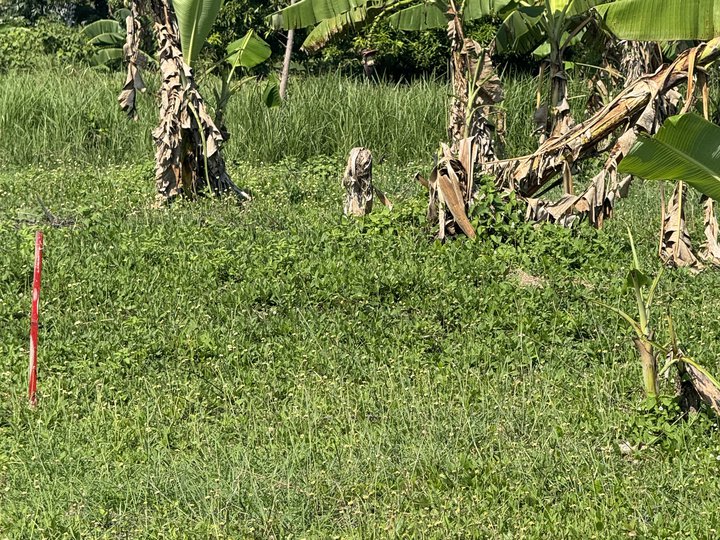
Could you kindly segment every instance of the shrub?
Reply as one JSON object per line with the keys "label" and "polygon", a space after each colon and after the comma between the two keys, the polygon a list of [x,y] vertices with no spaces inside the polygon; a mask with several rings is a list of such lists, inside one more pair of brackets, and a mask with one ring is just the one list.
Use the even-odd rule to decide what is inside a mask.
{"label": "shrub", "polygon": [[33,27],[11,26],[0,33],[0,72],[34,69],[44,64],[54,61],[61,63],[85,63],[89,57],[90,49],[79,29],[67,26],[63,23],[55,20],[43,19]]}
{"label": "shrub", "polygon": [[0,73],[10,71],[8,70],[29,69],[34,68],[41,64],[44,51],[42,39],[34,29],[21,27],[12,27],[0,33]]}
{"label": "shrub", "polygon": [[54,57],[62,63],[86,63],[91,52],[91,47],[87,45],[87,39],[78,27],[70,27],[59,21],[50,19],[43,19],[36,24],[35,31],[39,36],[43,45],[43,49],[45,53]]}
{"label": "shrub", "polygon": [[[362,51],[367,48],[377,50],[375,60],[378,71],[392,78],[406,78],[435,72],[443,73],[447,70],[450,51],[450,45],[445,28],[441,28],[419,32],[405,32],[393,29],[385,18],[357,33],[351,33],[334,39],[320,52],[320,63],[325,67],[339,67],[345,70],[349,68],[359,73],[362,71],[359,59]],[[485,45],[489,44],[495,34],[498,22],[491,19],[485,19],[466,25],[466,35]]]}

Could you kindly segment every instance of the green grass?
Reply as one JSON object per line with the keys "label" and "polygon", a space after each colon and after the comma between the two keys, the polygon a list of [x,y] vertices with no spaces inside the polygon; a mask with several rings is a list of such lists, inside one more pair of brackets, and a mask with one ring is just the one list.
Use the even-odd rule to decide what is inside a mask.
{"label": "green grass", "polygon": [[[231,101],[227,115],[227,126],[232,138],[226,146],[226,157],[231,160],[274,162],[284,157],[305,159],[318,155],[343,155],[353,146],[368,145],[377,155],[398,161],[423,158],[433,152],[445,135],[444,126],[448,91],[444,84],[428,81],[410,85],[372,84],[349,80],[337,74],[323,77],[294,80],[290,90],[292,98],[285,107],[269,110],[263,107],[259,86],[250,83]],[[123,84],[123,75],[68,68],[16,74],[0,78],[0,132],[7,135],[0,138],[0,162],[12,165],[73,160],[95,164],[141,162],[153,155],[151,133],[157,122],[157,109],[152,91],[157,85],[156,74],[149,73],[146,78],[150,90],[139,98],[140,121],[134,122],[125,119],[117,104],[117,96]],[[207,78],[202,85],[208,97],[215,81]]]}
{"label": "green grass", "polygon": [[[715,538],[720,525],[715,502],[720,492],[720,433],[708,414],[669,427],[636,411],[642,399],[640,367],[623,322],[597,305],[598,300],[632,311],[632,299],[622,285],[631,258],[623,227],[633,228],[646,269],[656,269],[657,187],[639,184],[604,231],[501,226],[502,241],[433,243],[424,222],[422,189],[410,180],[418,165],[405,162],[435,144],[431,136],[410,147],[388,146],[389,159],[375,168],[377,182],[396,203],[397,211],[356,222],[342,219],[340,178],[345,150],[338,144],[328,157],[304,158],[324,145],[294,139],[297,156],[270,164],[232,160],[232,176],[256,198],[243,207],[229,200],[203,200],[155,210],[150,146],[133,142],[121,118],[105,111],[110,141],[98,153],[115,166],[71,154],[60,142],[84,144],[75,134],[27,128],[25,135],[54,159],[36,166],[29,149],[0,138],[12,168],[0,173],[0,436],[0,538]],[[671,309],[686,350],[719,374],[718,274],[670,271],[660,285],[659,300]],[[39,226],[46,231],[38,409],[29,411],[25,398],[33,234]],[[622,456],[615,445],[643,437],[642,422],[666,436],[636,455]],[[58,92],[100,115],[102,99],[74,94],[68,77],[58,77]],[[74,227],[50,228],[34,197],[38,195],[57,216],[77,221]],[[429,83],[400,89],[429,103],[439,91]],[[348,115],[374,135],[380,137],[376,115]],[[408,133],[426,133],[421,114],[408,110]],[[387,111],[392,88],[378,87],[372,97]],[[532,144],[517,134],[509,138],[515,149]],[[329,88],[333,79],[307,82],[307,88]],[[365,88],[335,79],[349,95]],[[520,271],[541,280],[529,285],[518,277]],[[390,125],[397,146],[407,135]],[[34,108],[50,111],[49,99],[37,100]],[[239,102],[231,120],[249,110]],[[262,156],[277,144],[258,145]],[[3,118],[20,114],[1,107]]]}

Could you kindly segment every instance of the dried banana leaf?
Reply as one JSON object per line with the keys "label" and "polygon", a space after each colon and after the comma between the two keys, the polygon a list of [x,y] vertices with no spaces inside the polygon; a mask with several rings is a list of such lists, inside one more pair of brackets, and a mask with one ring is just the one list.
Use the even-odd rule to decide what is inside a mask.
{"label": "dried banana leaf", "polygon": [[[472,199],[471,190],[472,183],[461,161],[455,158],[448,145],[442,145],[443,156],[439,161],[426,182],[429,190],[429,200],[427,217],[430,223],[438,223],[439,227],[438,238],[442,240],[449,234],[454,235],[458,233],[458,229],[470,238],[476,238],[476,233],[468,218],[469,201]],[[473,151],[472,146],[472,139],[463,143],[465,148],[464,159],[472,162]],[[423,181],[422,177],[417,175],[418,180]]]}
{"label": "dried banana leaf", "polygon": [[130,14],[126,19],[126,39],[123,49],[123,55],[127,65],[127,74],[125,83],[118,99],[121,107],[131,119],[137,120],[137,116],[136,102],[137,92],[145,92],[145,85],[141,75],[141,59],[143,58],[140,48],[142,33],[138,2],[133,0],[130,4]]}
{"label": "dried banana leaf", "polygon": [[668,203],[667,209],[663,213],[661,236],[660,257],[667,265],[674,267],[686,267],[697,271],[701,269],[702,265],[693,252],[691,240],[685,219],[685,207],[687,192],[687,185],[683,182],[677,182],[672,197]]}
{"label": "dried banana leaf", "polygon": [[372,211],[374,191],[372,181],[372,168],[373,162],[371,153],[367,148],[359,147],[351,149],[342,183],[345,190],[344,215],[349,216],[360,217],[370,213]]}
{"label": "dried banana leaf", "polygon": [[720,245],[718,242],[718,237],[720,233],[720,229],[715,210],[715,203],[713,199],[703,197],[704,217],[704,227],[705,241],[702,246],[700,255],[703,260],[708,263],[716,266],[720,266]]}
{"label": "dried banana leaf", "polygon": [[613,147],[602,171],[595,176],[584,192],[579,195],[566,195],[557,201],[553,202],[535,198],[527,198],[528,206],[526,216],[527,220],[540,222],[546,221],[569,227],[583,219],[587,219],[595,226],[602,227],[604,220],[612,216],[614,206],[617,200],[627,196],[632,178],[628,176],[618,180],[617,167],[619,163],[632,146],[636,139],[635,132],[631,128],[619,138]]}
{"label": "dried banana leaf", "polygon": [[684,359],[683,363],[686,370],[696,391],[704,402],[711,407],[715,414],[720,415],[720,386],[713,376],[701,366],[694,362],[688,359]]}
{"label": "dried banana leaf", "polygon": [[654,75],[642,77],[631,84],[606,106],[584,122],[573,127],[563,136],[551,137],[533,154],[517,158],[486,163],[485,172],[495,174],[499,186],[515,190],[520,196],[531,197],[562,172],[565,163],[569,160],[576,163],[595,153],[598,143],[612,135],[621,127],[633,126],[638,130],[652,131],[657,122],[659,97],[664,96],[687,79],[690,55],[694,55],[698,67],[706,67],[720,56],[720,37],[684,52],[670,65],[660,69]]}

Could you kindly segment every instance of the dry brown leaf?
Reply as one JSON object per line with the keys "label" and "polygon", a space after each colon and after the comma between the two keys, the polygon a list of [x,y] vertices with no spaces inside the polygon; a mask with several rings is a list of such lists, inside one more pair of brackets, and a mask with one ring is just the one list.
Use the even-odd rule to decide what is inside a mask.
{"label": "dry brown leaf", "polygon": [[420,173],[419,172],[415,175],[414,179],[424,187],[429,190],[429,183],[427,179]]}
{"label": "dry brown leaf", "polygon": [[703,196],[704,218],[704,227],[705,241],[701,248],[701,258],[708,263],[716,266],[720,266],[720,245],[718,242],[718,237],[720,233],[720,229],[715,210],[715,204],[713,200]]}
{"label": "dry brown leaf", "polygon": [[712,408],[716,415],[720,415],[720,390],[704,370],[700,369],[689,363],[685,362],[684,366],[688,373],[695,389],[703,401]]}
{"label": "dry brown leaf", "polygon": [[[447,207],[459,227],[469,238],[473,239],[476,237],[476,233],[467,216],[465,209],[465,202],[464,197],[460,189],[459,182],[456,176],[454,177],[442,174],[438,177],[438,190],[442,198],[441,199]],[[452,175],[452,169],[449,169]]]}
{"label": "dry brown leaf", "polygon": [[388,210],[392,210],[394,205],[393,204],[391,200],[389,199],[385,193],[376,187],[373,187],[375,194],[381,202]]}
{"label": "dry brown leaf", "polygon": [[677,182],[672,196],[664,213],[661,234],[660,258],[668,265],[675,267],[686,267],[698,271],[703,267],[693,253],[691,241],[685,219],[685,207],[687,188],[685,182]]}
{"label": "dry brown leaf", "polygon": [[[469,205],[472,199],[472,184],[461,161],[455,158],[450,148],[444,143],[441,147],[443,154],[432,171],[427,183],[429,194],[429,199],[427,217],[430,224],[439,224],[438,238],[444,240],[448,234],[453,235],[458,233],[458,229],[471,238],[476,238],[476,233],[467,216]],[[472,163],[472,157],[475,151],[472,147],[473,139],[461,142],[464,149],[464,159]],[[420,181],[424,180],[421,176],[415,175]]]}
{"label": "dry brown leaf", "polygon": [[527,220],[539,222],[547,221],[568,227],[586,218],[595,226],[601,227],[605,219],[611,216],[617,200],[627,196],[632,177],[627,176],[619,181],[617,177],[617,168],[618,164],[631,147],[637,138],[634,132],[631,128],[619,138],[613,147],[602,171],[594,177],[584,192],[577,196],[567,195],[554,202],[533,198],[528,199]]}
{"label": "dry brown leaf", "polygon": [[137,92],[145,92],[145,86],[140,71],[142,55],[140,49],[140,45],[142,37],[142,29],[140,21],[139,8],[137,1],[130,2],[130,14],[126,19],[126,39],[123,49],[123,55],[127,65],[127,74],[125,83],[118,99],[121,107],[131,119],[137,120],[136,99]]}

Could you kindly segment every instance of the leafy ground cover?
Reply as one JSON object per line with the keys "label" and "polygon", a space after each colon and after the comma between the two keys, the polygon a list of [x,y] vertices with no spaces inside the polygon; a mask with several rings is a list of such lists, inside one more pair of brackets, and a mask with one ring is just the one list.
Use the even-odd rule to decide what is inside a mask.
{"label": "leafy ground cover", "polygon": [[[233,157],[233,177],[256,198],[245,207],[228,200],[203,200],[155,210],[151,162],[137,154],[120,165],[88,155],[69,163],[61,145],[47,151],[62,162],[37,165],[19,147],[0,177],[0,466],[0,538],[290,538],[447,537],[534,538],[715,538],[719,526],[715,502],[720,491],[720,436],[714,419],[705,414],[677,423],[670,402],[668,414],[643,412],[640,370],[625,324],[594,302],[598,300],[632,310],[632,298],[622,287],[631,256],[623,228],[631,226],[647,269],[654,266],[659,204],[656,185],[638,185],[605,230],[532,228],[514,219],[487,223],[479,242],[434,243],[425,225],[423,189],[410,181],[416,169],[429,167],[398,151],[376,167],[376,180],[395,202],[397,210],[350,222],[341,217],[340,156],[287,158],[268,165]],[[719,373],[718,274],[671,271],[661,282],[658,299],[671,310],[685,348]],[[24,399],[33,233],[40,226],[47,232],[41,318],[40,407],[30,412]],[[36,196],[58,217],[74,225],[50,228]],[[622,441],[649,445],[628,456],[617,448]],[[28,125],[27,138],[42,137],[42,125]],[[509,145],[532,144],[516,133]],[[111,122],[108,133],[124,133]]]}

